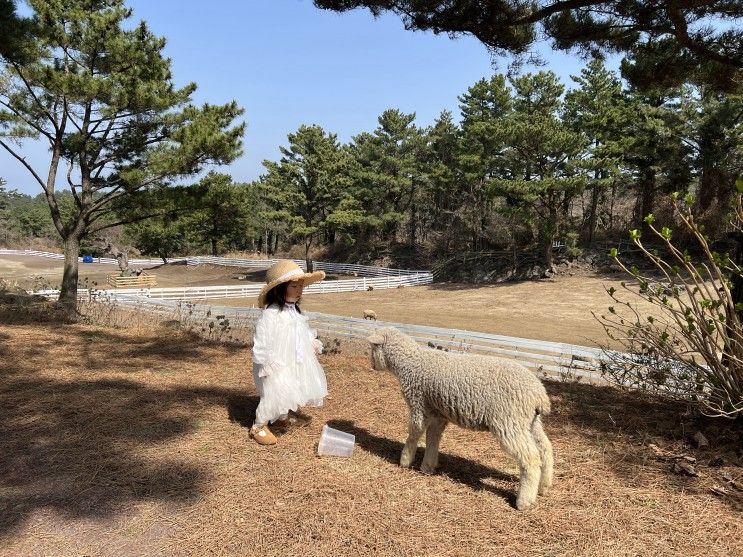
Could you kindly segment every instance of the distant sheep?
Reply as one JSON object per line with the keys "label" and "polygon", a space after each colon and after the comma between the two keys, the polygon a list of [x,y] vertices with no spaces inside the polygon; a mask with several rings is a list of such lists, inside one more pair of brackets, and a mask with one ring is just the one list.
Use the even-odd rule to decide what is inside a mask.
{"label": "distant sheep", "polygon": [[471,354],[453,354],[420,346],[406,334],[388,326],[377,331],[370,338],[372,367],[376,370],[389,370],[398,377],[403,395],[409,408],[409,434],[400,458],[400,466],[409,467],[414,458],[419,438],[426,431],[426,448],[421,467],[423,473],[433,473],[438,465],[438,452],[441,434],[449,422],[474,430],[489,430],[498,440],[504,450],[518,461],[520,469],[520,485],[515,506],[521,511],[535,503],[538,493],[543,495],[552,484],[553,456],[552,446],[543,429],[541,416],[550,414],[550,402],[543,384],[533,373],[515,361]]}
{"label": "distant sheep", "polygon": [[377,320],[377,315],[375,311],[373,310],[367,309],[363,311],[363,315],[364,319]]}

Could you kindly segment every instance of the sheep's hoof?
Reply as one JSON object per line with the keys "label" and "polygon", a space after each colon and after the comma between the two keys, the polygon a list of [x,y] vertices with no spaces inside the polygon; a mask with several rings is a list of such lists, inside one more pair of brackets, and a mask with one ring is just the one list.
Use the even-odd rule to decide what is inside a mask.
{"label": "sheep's hoof", "polygon": [[527,501],[520,498],[517,498],[516,505],[517,510],[522,511],[529,509],[534,503],[534,501]]}
{"label": "sheep's hoof", "polygon": [[436,466],[426,465],[428,464],[422,464],[420,470],[423,474],[431,475],[436,473]]}

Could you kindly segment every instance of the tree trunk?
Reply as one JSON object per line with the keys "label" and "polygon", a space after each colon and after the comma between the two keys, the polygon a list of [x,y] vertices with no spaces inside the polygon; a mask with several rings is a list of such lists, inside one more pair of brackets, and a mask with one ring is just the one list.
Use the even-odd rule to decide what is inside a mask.
{"label": "tree trunk", "polygon": [[131,275],[129,267],[128,257],[128,253],[124,251],[121,251],[115,254],[117,262],[119,268],[122,276],[129,276]]}
{"label": "tree trunk", "polygon": [[594,186],[591,191],[591,196],[587,227],[585,238],[585,246],[590,247],[593,241],[596,227],[597,220],[598,204],[600,196],[600,191],[598,186]]}
{"label": "tree trunk", "polygon": [[414,247],[416,240],[417,215],[417,208],[414,202],[411,206],[410,226],[409,231],[409,243],[410,247]]}
{"label": "tree trunk", "polygon": [[646,238],[650,232],[649,226],[644,220],[646,216],[652,213],[654,205],[655,193],[656,186],[655,173],[652,169],[648,169],[643,172],[640,184],[641,190],[640,194],[641,198],[640,213],[639,217],[643,234]]}
{"label": "tree trunk", "polygon": [[64,267],[60,293],[58,300],[59,302],[71,316],[76,315],[77,305],[78,273],[78,259],[80,251],[80,240],[77,236],[71,235],[64,240]]}
{"label": "tree trunk", "polygon": [[216,257],[218,255],[217,246],[217,238],[212,236],[211,241],[211,246],[212,256]]}
{"label": "tree trunk", "polygon": [[313,272],[313,263],[311,259],[310,258],[309,253],[311,245],[311,242],[306,242],[305,245],[305,256],[306,268],[306,272],[310,273]]}
{"label": "tree trunk", "polygon": [[553,256],[552,243],[552,239],[546,239],[544,247],[545,261],[547,268],[550,272],[555,272],[554,260]]}

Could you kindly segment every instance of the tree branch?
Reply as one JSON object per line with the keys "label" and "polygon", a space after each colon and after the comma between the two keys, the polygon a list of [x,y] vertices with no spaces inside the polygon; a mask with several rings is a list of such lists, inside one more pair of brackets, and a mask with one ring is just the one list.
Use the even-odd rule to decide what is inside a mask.
{"label": "tree branch", "polygon": [[711,60],[727,65],[743,68],[743,60],[733,58],[723,55],[716,51],[710,49],[703,45],[695,41],[690,37],[686,20],[681,11],[680,7],[676,2],[669,0],[667,10],[668,17],[674,24],[673,32],[679,43],[686,47],[691,51]]}
{"label": "tree branch", "polygon": [[556,13],[564,11],[578,9],[591,6],[596,4],[598,0],[566,0],[556,2],[531,13],[527,16],[511,20],[506,24],[510,26],[536,23]]}
{"label": "tree branch", "polygon": [[27,119],[23,116],[14,108],[12,106],[1,100],[0,99],[0,104],[4,106],[19,118],[27,125],[33,129],[40,134],[46,137],[50,142],[54,142],[54,137],[43,129]]}
{"label": "tree branch", "polygon": [[[170,213],[174,211],[159,211],[161,212],[152,213],[128,219],[123,219],[112,223],[108,223],[89,229],[88,234],[91,235],[99,232],[108,228],[138,222]],[[89,222],[93,223],[107,213],[102,213],[93,217]]]}
{"label": "tree branch", "polygon": [[0,138],[0,145],[23,165],[32,175],[44,190],[46,191],[46,185],[45,183],[34,170],[25,160],[26,159],[19,155],[12,149]]}
{"label": "tree branch", "polygon": [[56,132],[59,133],[59,128],[56,121],[52,115],[46,109],[40,101],[34,92],[32,87],[23,74],[20,69],[18,63],[10,61],[11,64],[15,70],[17,74],[23,82],[26,88],[36,104],[53,125]]}
{"label": "tree branch", "polygon": [[76,203],[78,208],[82,209],[82,203],[77,193],[76,188],[71,179],[71,173],[74,166],[70,160],[67,173],[67,181]]}

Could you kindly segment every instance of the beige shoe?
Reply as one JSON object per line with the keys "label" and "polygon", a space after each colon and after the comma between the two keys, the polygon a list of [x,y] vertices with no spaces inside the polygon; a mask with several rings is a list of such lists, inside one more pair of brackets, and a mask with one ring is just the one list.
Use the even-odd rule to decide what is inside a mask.
{"label": "beige shoe", "polygon": [[251,427],[250,431],[250,435],[258,444],[263,445],[273,445],[277,443],[277,439],[274,434],[270,431],[266,425],[264,425],[259,427],[255,426]]}

